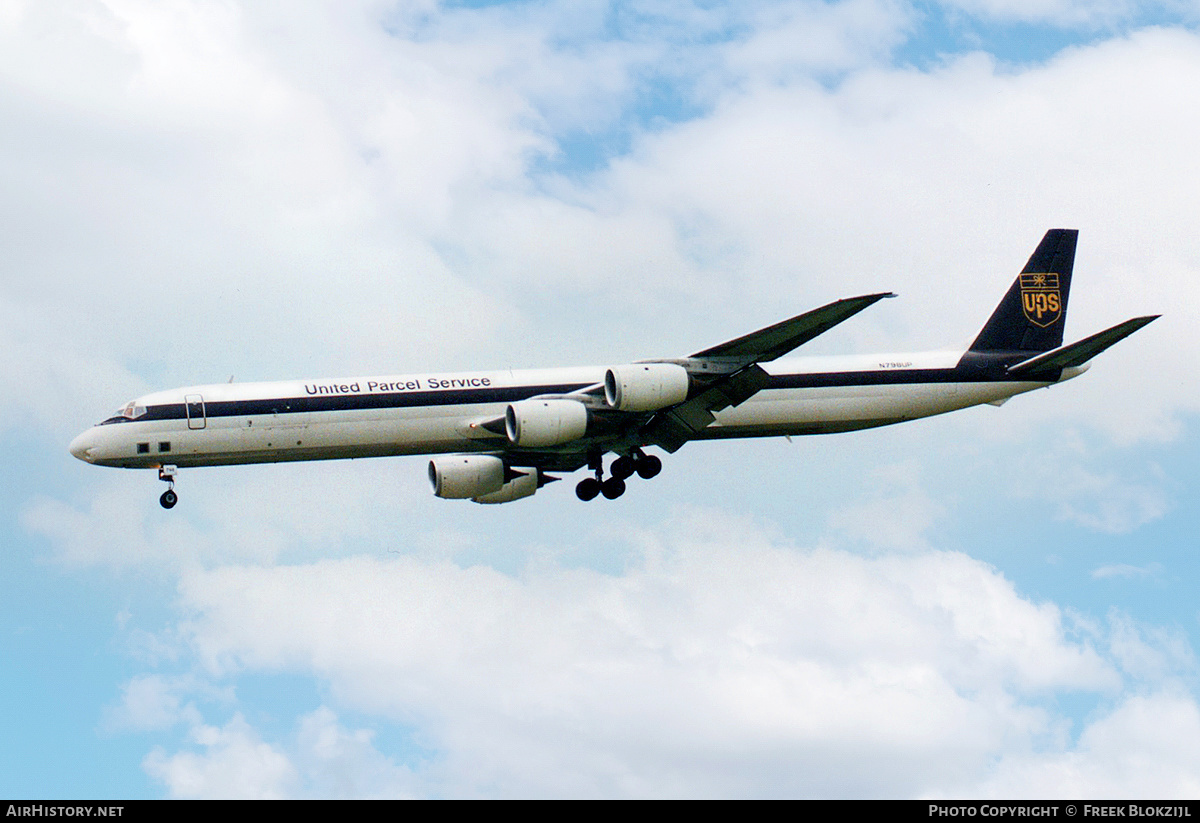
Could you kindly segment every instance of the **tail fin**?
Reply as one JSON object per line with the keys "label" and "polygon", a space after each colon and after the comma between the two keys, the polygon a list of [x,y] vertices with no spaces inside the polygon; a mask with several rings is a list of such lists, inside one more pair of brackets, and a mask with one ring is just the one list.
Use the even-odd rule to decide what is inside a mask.
{"label": "tail fin", "polygon": [[1061,347],[1078,232],[1072,229],[1051,229],[1046,234],[1026,265],[971,346],[970,351],[1011,351],[1044,352]]}

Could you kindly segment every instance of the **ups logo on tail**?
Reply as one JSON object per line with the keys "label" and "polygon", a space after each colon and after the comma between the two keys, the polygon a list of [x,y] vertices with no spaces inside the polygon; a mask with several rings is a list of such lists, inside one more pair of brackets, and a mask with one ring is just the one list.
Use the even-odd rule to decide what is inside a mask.
{"label": "ups logo on tail", "polygon": [[1062,303],[1059,290],[1059,275],[1055,273],[1033,273],[1020,275],[1021,301],[1024,315],[1032,323],[1040,327],[1047,327],[1057,322],[1061,316]]}

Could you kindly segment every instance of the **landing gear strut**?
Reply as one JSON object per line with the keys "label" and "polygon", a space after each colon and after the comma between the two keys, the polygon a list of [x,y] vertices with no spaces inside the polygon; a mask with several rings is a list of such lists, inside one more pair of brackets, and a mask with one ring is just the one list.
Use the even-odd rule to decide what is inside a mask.
{"label": "landing gear strut", "polygon": [[170,509],[174,507],[178,501],[178,497],[174,490],[174,479],[177,473],[177,467],[174,465],[164,465],[159,468],[159,479],[169,484],[168,490],[161,495],[159,501],[161,506],[165,509]]}
{"label": "landing gear strut", "polygon": [[659,474],[662,468],[661,460],[654,456],[645,454],[641,449],[636,448],[627,455],[618,456],[610,465],[610,477],[604,480],[601,454],[594,453],[590,456],[588,465],[595,473],[595,477],[584,478],[577,484],[576,493],[582,501],[589,501],[601,494],[607,499],[616,499],[626,491],[626,479],[636,474],[645,479],[649,479]]}

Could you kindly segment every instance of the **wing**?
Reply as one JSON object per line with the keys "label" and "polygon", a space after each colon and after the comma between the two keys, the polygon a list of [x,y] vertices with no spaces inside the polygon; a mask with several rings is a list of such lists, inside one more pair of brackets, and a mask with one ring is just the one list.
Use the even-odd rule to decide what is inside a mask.
{"label": "wing", "polygon": [[716,360],[720,359],[743,360],[745,364],[771,361],[791,351],[853,316],[881,299],[895,297],[895,293],[880,293],[839,300],[816,309],[696,353],[690,358]]}
{"label": "wing", "polygon": [[[630,450],[645,445],[656,445],[672,453],[715,419],[714,413],[727,407],[740,404],[768,385],[770,378],[758,364],[774,360],[892,294],[882,293],[843,299],[694,354],[688,358],[640,361],[644,363],[674,364],[687,370],[690,388],[684,401],[653,411],[622,411],[606,404],[604,383],[585,386],[569,393],[537,396],[536,400],[573,400],[586,406],[589,414],[588,435],[553,446],[523,447],[507,442],[497,452],[513,465],[537,467],[544,470],[572,471],[593,460],[597,452]],[[505,415],[463,421],[458,432],[472,439],[498,441],[507,439]]]}
{"label": "wing", "polygon": [[699,385],[698,390],[683,403],[658,411],[640,430],[641,442],[658,446],[673,453],[698,432],[713,422],[717,411],[740,404],[768,385],[770,376],[757,364],[775,360],[853,316],[882,299],[896,296],[891,293],[879,293],[843,299],[699,352],[680,362]]}

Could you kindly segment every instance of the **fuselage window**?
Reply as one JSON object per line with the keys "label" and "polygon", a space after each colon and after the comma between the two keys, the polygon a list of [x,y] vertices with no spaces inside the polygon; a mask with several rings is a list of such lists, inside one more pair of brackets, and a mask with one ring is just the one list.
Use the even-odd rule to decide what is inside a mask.
{"label": "fuselage window", "polygon": [[158,450],[160,453],[167,452],[171,451],[171,443],[168,441],[163,441],[158,443]]}
{"label": "fuselage window", "polygon": [[145,454],[149,453],[150,449],[150,445],[147,441],[146,443],[137,443],[137,454]]}

